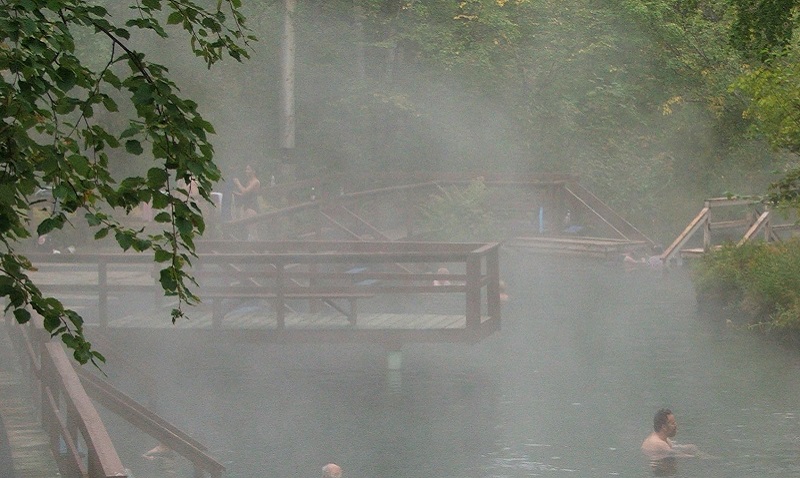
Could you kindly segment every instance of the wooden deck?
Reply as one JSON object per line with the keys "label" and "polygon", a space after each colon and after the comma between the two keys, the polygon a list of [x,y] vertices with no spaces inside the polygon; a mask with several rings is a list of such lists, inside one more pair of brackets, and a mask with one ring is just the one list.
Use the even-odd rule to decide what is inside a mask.
{"label": "wooden deck", "polygon": [[[179,333],[209,334],[216,338],[240,341],[257,341],[281,343],[329,342],[372,343],[437,342],[477,342],[500,328],[499,321],[494,321],[488,316],[481,316],[481,326],[478,330],[467,329],[465,315],[451,314],[359,313],[357,324],[353,325],[346,316],[340,314],[287,312],[285,316],[285,326],[280,328],[269,304],[237,308],[226,315],[220,327],[213,327],[212,312],[204,307],[190,310],[188,319],[171,324],[168,311],[140,313],[110,320],[104,330],[104,334],[114,335],[119,334],[173,331]],[[89,329],[97,326],[86,324]]]}
{"label": "wooden deck", "polygon": [[0,322],[0,414],[3,419],[8,436],[14,470],[16,478],[54,478],[60,476],[58,466],[50,448],[49,438],[42,428],[35,402],[31,399],[35,388],[20,366],[20,361],[15,355],[14,350],[5,329],[8,325]]}
{"label": "wooden deck", "polygon": [[[183,333],[212,334],[215,338],[275,342],[350,342],[381,343],[396,347],[409,342],[475,342],[500,329],[499,244],[311,241],[245,242],[202,242],[193,275],[198,281],[197,293],[202,304],[183,307],[190,320],[170,321],[170,308],[154,278],[152,258],[143,254],[81,254],[32,256],[39,270],[31,275],[44,293],[51,294],[85,316],[87,328],[105,328],[104,333],[143,333],[170,330]],[[429,272],[445,264],[455,272]],[[435,285],[438,280],[449,285]]]}
{"label": "wooden deck", "polygon": [[640,241],[590,237],[517,237],[507,240],[503,245],[507,247],[517,248],[532,252],[551,254],[570,255],[610,259],[620,256],[627,251],[637,249],[648,249],[651,245],[645,241]]}

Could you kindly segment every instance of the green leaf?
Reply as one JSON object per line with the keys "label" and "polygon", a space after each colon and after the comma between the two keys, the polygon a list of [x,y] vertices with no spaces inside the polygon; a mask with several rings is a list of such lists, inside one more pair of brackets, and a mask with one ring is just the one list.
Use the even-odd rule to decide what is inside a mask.
{"label": "green leaf", "polygon": [[171,252],[163,249],[159,249],[155,251],[154,258],[155,262],[161,263],[171,261],[173,256]]}
{"label": "green leaf", "polygon": [[169,15],[167,20],[167,24],[173,25],[174,24],[178,24],[182,22],[184,18],[184,16],[181,12],[175,11]]}
{"label": "green leaf", "polygon": [[118,112],[119,110],[117,104],[111,97],[107,96],[103,96],[102,102],[107,111],[112,112]]}
{"label": "green leaf", "polygon": [[63,67],[59,67],[55,72],[55,76],[56,83],[59,88],[64,91],[69,91],[74,85],[75,87],[76,77],[75,73],[72,69]]}
{"label": "green leaf", "polygon": [[174,269],[170,267],[160,270],[160,283],[163,289],[169,294],[174,294],[177,288],[177,282],[174,277]]}
{"label": "green leaf", "polygon": [[82,176],[87,176],[91,168],[88,159],[84,156],[76,154],[72,154],[67,158],[68,162],[72,168],[75,172]]}
{"label": "green leaf", "polygon": [[120,247],[123,251],[127,251],[132,246],[133,240],[130,234],[124,231],[118,230],[115,235],[115,238]]}
{"label": "green leaf", "polygon": [[134,139],[125,141],[125,148],[128,153],[135,155],[139,155],[143,153],[143,149],[140,142]]}
{"label": "green leaf", "polygon": [[140,83],[136,89],[132,98],[134,105],[143,105],[151,103],[153,98],[152,89],[151,85],[147,83]]}
{"label": "green leaf", "polygon": [[147,173],[147,184],[150,188],[154,189],[158,189],[168,182],[169,177],[166,171],[162,168],[150,168]]}
{"label": "green leaf", "polygon": [[13,311],[15,318],[19,324],[25,324],[31,319],[31,315],[29,311],[25,309],[18,308]]}

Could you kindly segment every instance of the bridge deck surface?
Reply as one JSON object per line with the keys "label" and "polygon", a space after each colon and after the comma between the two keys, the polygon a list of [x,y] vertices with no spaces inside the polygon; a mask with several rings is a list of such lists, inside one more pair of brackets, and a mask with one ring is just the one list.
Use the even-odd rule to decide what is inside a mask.
{"label": "bridge deck surface", "polygon": [[21,367],[5,329],[8,325],[0,322],[0,413],[6,431],[0,429],[0,433],[7,434],[9,451],[11,463],[0,463],[0,476],[20,478],[55,478],[60,476],[57,464],[50,449],[49,437],[42,429],[35,403],[31,398],[35,390]]}
{"label": "bridge deck surface", "polygon": [[[482,340],[500,328],[500,321],[482,315],[480,327],[466,328],[466,315],[380,313],[359,313],[356,324],[351,324],[346,316],[327,313],[309,313],[287,312],[285,316],[285,327],[280,329],[270,306],[266,306],[243,308],[229,312],[218,327],[213,327],[211,312],[198,309],[187,311],[189,319],[180,319],[173,325],[167,312],[143,312],[110,320],[107,327],[102,329],[104,334],[138,335],[143,334],[171,332],[202,336],[212,336],[216,339],[244,342],[255,341],[281,343],[383,343],[389,344],[450,342],[448,343],[472,343]],[[97,327],[89,322],[86,327],[91,330]]]}
{"label": "bridge deck surface", "polygon": [[[467,323],[464,315],[412,314],[382,313],[359,313],[356,325],[350,324],[346,316],[317,313],[309,313],[287,312],[285,316],[285,328],[290,329],[346,329],[350,330],[367,329],[377,330],[398,329],[463,329]],[[109,328],[143,328],[210,329],[212,325],[212,317],[210,311],[188,311],[189,319],[180,319],[173,325],[169,319],[169,313],[143,313],[110,320],[108,324]],[[228,313],[222,322],[220,329],[277,329],[277,320],[270,306],[265,307],[248,307]]]}

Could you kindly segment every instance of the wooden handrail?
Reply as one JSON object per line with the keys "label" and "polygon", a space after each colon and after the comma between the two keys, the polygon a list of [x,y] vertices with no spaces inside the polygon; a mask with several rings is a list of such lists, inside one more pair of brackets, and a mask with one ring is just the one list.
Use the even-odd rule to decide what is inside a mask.
{"label": "wooden handrail", "polygon": [[[207,473],[213,478],[219,478],[225,470],[224,466],[209,456],[205,447],[180,430],[101,379],[83,369],[75,367],[59,342],[49,342],[49,336],[43,332],[41,317],[35,315],[30,325],[13,324],[11,335],[17,345],[24,345],[23,352],[31,364],[33,378],[41,380],[41,414],[43,428],[48,432],[50,444],[55,456],[60,457],[58,464],[63,476],[82,476],[88,478],[126,478],[128,472],[122,466],[111,439],[89,397],[89,393],[107,408],[174,450],[194,465],[196,477]],[[84,456],[77,443],[85,443],[87,450]],[[33,340],[31,332],[40,338]]]}
{"label": "wooden handrail", "polygon": [[88,393],[104,406],[144,432],[151,436],[192,463],[198,471],[207,472],[213,477],[220,477],[225,470],[224,466],[207,454],[207,448],[182,431],[123,393],[104,380],[82,369],[76,371]]}
{"label": "wooden handrail", "polygon": [[564,186],[564,189],[581,203],[621,237],[628,240],[645,241],[651,246],[655,244],[652,240],[623,218],[591,192],[576,181]]}
{"label": "wooden handrail", "polygon": [[[63,476],[84,476],[88,478],[126,478],[127,474],[121,463],[108,434],[98,414],[82,387],[61,344],[54,342],[44,342],[50,338],[43,330],[41,317],[35,314],[29,325],[13,324],[9,331],[13,341],[20,346],[31,367],[31,380],[39,380],[41,384],[41,398],[39,402],[43,429],[48,433],[51,448],[55,456],[60,458],[57,462]],[[77,445],[78,432],[87,448],[85,462]]]}
{"label": "wooden handrail", "polygon": [[697,230],[708,222],[710,207],[706,205],[689,224],[684,230],[662,254],[661,259],[664,264],[668,264],[671,259],[677,254],[679,254],[680,250],[688,241]]}
{"label": "wooden handrail", "polygon": [[[79,431],[87,449],[87,464],[76,462],[81,456],[74,453],[67,455],[60,465],[71,471],[79,469],[85,472],[89,478],[118,478],[128,476],[98,413],[92,404],[60,343],[49,342],[43,345],[41,357],[43,389],[46,393],[42,405],[42,415],[45,428],[50,431],[51,444],[58,448],[59,438],[68,442],[77,438],[75,434]],[[58,405],[61,396],[66,405],[63,411],[53,407]],[[55,423],[46,418],[57,419]]]}
{"label": "wooden handrail", "polygon": [[756,221],[752,224],[743,237],[738,243],[737,245],[741,245],[750,240],[754,238],[757,233],[763,228],[765,231],[766,238],[769,239],[770,233],[769,225],[771,212],[768,208],[767,210],[763,211]]}
{"label": "wooden handrail", "polygon": [[[199,252],[193,271],[201,286],[197,291],[202,301],[204,290],[210,290],[217,299],[229,292],[233,298],[237,294],[271,294],[279,326],[283,328],[286,298],[303,297],[310,301],[327,301],[333,295],[395,294],[464,293],[469,324],[479,323],[482,313],[499,319],[499,243],[348,242],[324,241],[307,241],[301,242],[279,241],[229,244],[222,242],[198,243]],[[126,285],[113,282],[115,267],[126,264],[144,264],[150,259],[148,254],[126,254],[82,254],[62,255],[68,265],[96,264],[98,279],[84,284],[75,283],[69,286],[69,291],[94,291],[100,297],[99,324],[107,327],[108,311],[101,306],[106,303],[109,292],[124,293]],[[462,285],[434,289],[431,273],[409,272],[406,267],[396,268],[397,264],[420,264],[430,271],[442,264],[461,264],[467,271],[461,278]],[[137,291],[149,288],[157,292],[158,286],[146,273],[143,267],[140,282],[131,288]],[[33,264],[58,262],[51,255],[31,254]],[[355,274],[345,272],[341,267],[349,264],[362,264],[366,269]],[[245,253],[225,252],[245,245]],[[485,287],[485,303],[481,292]]]}

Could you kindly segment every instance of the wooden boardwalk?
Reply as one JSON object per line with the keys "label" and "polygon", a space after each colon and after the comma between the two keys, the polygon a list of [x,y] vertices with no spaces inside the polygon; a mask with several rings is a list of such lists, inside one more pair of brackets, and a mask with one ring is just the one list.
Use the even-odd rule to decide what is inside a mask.
{"label": "wooden boardwalk", "polygon": [[541,253],[612,259],[619,257],[627,251],[636,250],[649,250],[651,246],[650,242],[618,239],[583,237],[516,237],[507,240],[503,246]]}
{"label": "wooden boardwalk", "polygon": [[[477,342],[499,329],[499,323],[486,316],[481,317],[481,326],[477,331],[466,328],[466,318],[464,314],[451,314],[359,313],[357,323],[353,324],[342,314],[289,312],[285,314],[285,326],[281,329],[269,304],[255,304],[235,309],[227,313],[220,327],[214,327],[211,312],[207,306],[188,310],[189,318],[178,320],[174,325],[170,320],[168,311],[148,311],[113,319],[103,329],[106,335],[173,331],[179,333],[212,335],[216,338],[244,341],[256,340],[266,342],[296,343],[311,342],[353,342],[376,343],[429,342]],[[87,328],[91,329],[98,326],[87,323]]]}
{"label": "wooden boardwalk", "polygon": [[[196,292],[202,304],[182,308],[189,318],[172,323],[169,316],[174,304],[168,304],[154,278],[152,257],[144,254],[93,254],[37,255],[30,258],[39,269],[31,275],[43,292],[54,296],[87,319],[86,327],[103,329],[103,333],[129,333],[172,330],[183,333],[210,334],[222,339],[255,340],[279,342],[356,342],[386,344],[394,348],[410,342],[477,342],[500,328],[499,243],[409,243],[320,241],[234,242],[211,241],[202,243],[193,274],[200,284]],[[429,272],[445,264],[455,272]]]}
{"label": "wooden boardwalk", "polygon": [[42,428],[35,405],[31,399],[34,393],[33,384],[29,382],[22,369],[5,329],[8,325],[0,322],[0,411],[8,436],[15,478],[53,478],[61,476],[58,467],[51,451],[48,437]]}

